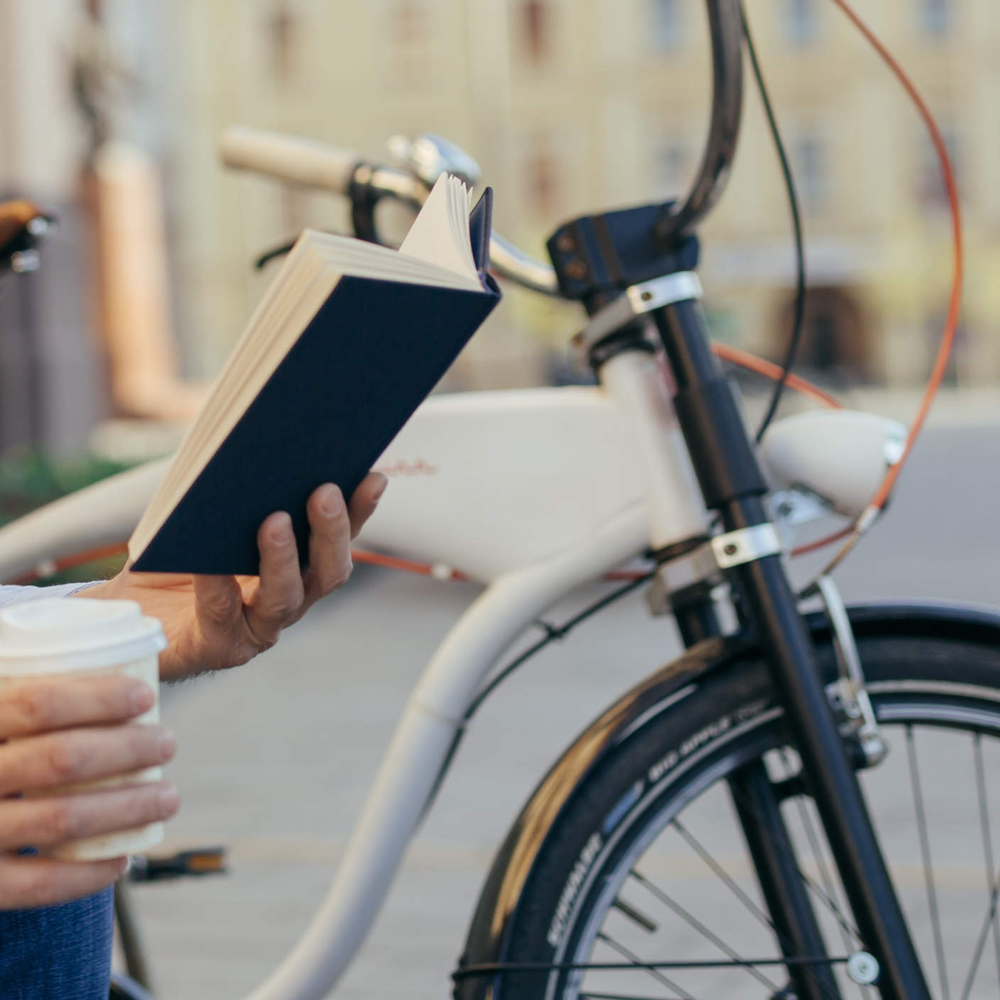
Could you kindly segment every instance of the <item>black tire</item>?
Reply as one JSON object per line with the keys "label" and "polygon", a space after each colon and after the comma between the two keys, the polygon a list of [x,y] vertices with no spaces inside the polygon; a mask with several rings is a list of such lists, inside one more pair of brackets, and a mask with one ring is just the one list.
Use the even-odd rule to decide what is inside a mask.
{"label": "black tire", "polygon": [[[787,753],[788,735],[764,665],[758,662],[730,667],[709,675],[680,702],[639,727],[591,774],[550,829],[516,906],[502,959],[506,963],[581,963],[612,960],[603,941],[604,955],[594,956],[594,935],[604,924],[639,855],[686,809],[692,810],[711,789],[722,795],[726,776],[739,766],[766,757],[773,773],[775,754]],[[1000,649],[974,640],[884,637],[859,638],[858,645],[874,705],[893,748],[888,758],[906,762],[913,731],[927,726],[932,743],[943,729],[973,742],[978,754],[986,744],[1000,763]],[[458,997],[561,998],[577,996],[582,973],[568,970],[541,970],[485,975],[458,982]],[[772,993],[745,974],[734,981],[745,986],[718,985],[699,991],[696,971],[691,970],[676,993],[680,972],[664,971],[673,987],[649,978],[616,996],[768,997]],[[640,956],[646,961],[688,960],[693,956],[680,944],[680,954],[667,938],[655,956]],[[925,943],[917,942],[928,980],[937,979],[933,932]],[[996,996],[996,978],[987,981],[981,978],[969,996]],[[975,907],[986,907],[991,887],[983,870],[983,886],[976,890]],[[751,898],[761,900],[750,869],[740,885]],[[845,955],[845,949],[827,926],[828,954]],[[838,965],[837,976],[845,997],[859,994]],[[467,949],[461,966],[496,960]],[[820,652],[826,676],[834,676],[829,649]],[[784,968],[762,969],[784,986]],[[978,823],[976,803],[969,802],[968,823]],[[729,824],[742,845],[739,828],[731,811]],[[878,768],[863,775],[863,783],[875,782]],[[993,940],[985,952],[992,976]],[[852,918],[843,903],[840,920],[849,924]],[[892,851],[883,836],[883,847],[892,868]],[[987,857],[993,836],[982,834]],[[771,933],[770,956],[780,955]],[[1000,938],[998,934],[996,964],[1000,976]],[[586,989],[600,995],[601,986],[587,983]],[[909,893],[919,903],[926,892]],[[726,957],[713,946],[710,957]],[[747,972],[730,968],[728,975]]]}

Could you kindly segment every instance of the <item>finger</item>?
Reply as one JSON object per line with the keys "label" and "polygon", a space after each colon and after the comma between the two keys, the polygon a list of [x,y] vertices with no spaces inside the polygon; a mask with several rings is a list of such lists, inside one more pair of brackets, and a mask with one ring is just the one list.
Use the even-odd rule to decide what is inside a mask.
{"label": "finger", "polygon": [[31,799],[11,799],[0,801],[0,849],[12,849],[28,844],[39,847],[47,847],[82,838],[137,828],[172,817],[180,806],[177,789],[168,783],[157,782],[100,791]]}
{"label": "finger", "polygon": [[166,763],[176,752],[176,740],[168,730],[159,725],[120,725],[112,727],[92,727],[28,737],[5,744],[0,750],[0,795],[39,789],[60,787],[125,774]]}
{"label": "finger", "polygon": [[304,587],[290,515],[284,512],[275,512],[264,521],[258,533],[258,545],[260,553],[260,582],[252,600],[243,610],[248,626],[261,648],[266,648],[276,642],[282,628],[296,620],[301,612],[304,596]]}
{"label": "finger", "polygon": [[339,488],[332,484],[326,484],[314,491],[308,502],[307,511],[311,529],[309,543],[309,567],[305,579],[305,605],[307,606],[345,583],[352,572],[351,547],[351,526],[348,511]]}
{"label": "finger", "polygon": [[0,909],[24,909],[51,905],[94,894],[115,882],[127,869],[126,857],[92,862],[66,862],[42,857],[0,856]]}
{"label": "finger", "polygon": [[0,739],[78,726],[122,722],[141,714],[154,706],[155,695],[148,685],[138,680],[118,675],[107,675],[99,677],[81,678],[66,677],[12,681],[0,687]]}
{"label": "finger", "polygon": [[209,637],[221,633],[228,633],[238,626],[242,627],[243,592],[236,578],[231,576],[207,575],[198,574],[191,577],[195,602],[195,613],[203,634]]}
{"label": "finger", "polygon": [[372,472],[361,482],[352,495],[349,506],[349,513],[351,525],[351,537],[356,538],[362,527],[374,511],[388,484],[388,478],[382,473]]}

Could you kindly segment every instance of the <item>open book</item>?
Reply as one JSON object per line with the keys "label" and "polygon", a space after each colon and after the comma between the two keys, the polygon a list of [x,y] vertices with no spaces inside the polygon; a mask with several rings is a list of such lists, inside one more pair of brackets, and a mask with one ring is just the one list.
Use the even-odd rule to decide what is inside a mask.
{"label": "open book", "polygon": [[487,273],[491,194],[488,188],[470,216],[470,192],[460,180],[444,174],[437,182],[398,251],[347,237],[304,231],[262,299],[128,543],[135,570],[255,575],[258,569],[256,530],[270,512],[285,509],[292,517],[301,553],[307,553],[306,500],[316,486],[332,480],[348,497],[498,301],[499,291]]}

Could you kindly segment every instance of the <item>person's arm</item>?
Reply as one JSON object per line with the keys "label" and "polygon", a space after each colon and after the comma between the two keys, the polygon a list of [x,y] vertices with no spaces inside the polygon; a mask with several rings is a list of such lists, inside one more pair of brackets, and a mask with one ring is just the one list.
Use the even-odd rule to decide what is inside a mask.
{"label": "person's arm", "polygon": [[[44,849],[75,839],[139,827],[174,815],[180,802],[175,787],[163,782],[75,794],[36,794],[48,790],[166,763],[175,753],[175,739],[160,725],[130,724],[153,704],[153,692],[141,682],[118,676],[18,680],[0,684],[0,909],[20,909],[52,904],[92,894],[114,882],[125,871],[125,858],[91,862],[71,862],[17,853],[24,844]],[[311,530],[308,572],[302,575],[288,514],[275,513],[260,528],[261,577],[202,577],[132,573],[127,568],[109,582],[42,589],[28,588],[0,592],[0,602],[52,595],[133,599],[162,622],[170,644],[161,656],[161,677],[174,680],[202,670],[220,669],[241,663],[274,644],[283,628],[300,618],[310,605],[345,582],[351,571],[350,543],[373,510],[387,483],[383,475],[369,475],[346,506],[337,487],[323,486],[311,496],[308,508]],[[24,790],[36,793],[32,798],[11,797]]]}
{"label": "person's arm", "polygon": [[309,498],[308,513],[311,529],[307,572],[300,572],[299,558],[288,513],[276,512],[266,519],[257,534],[262,566],[260,577],[200,576],[177,574],[132,573],[128,567],[111,580],[79,592],[79,597],[122,598],[138,601],[145,613],[161,620],[169,643],[160,660],[161,679],[177,680],[201,671],[223,669],[241,664],[274,644],[283,629],[298,620],[313,603],[345,583],[351,572],[351,541],[374,510],[388,482],[382,474],[372,473],[360,485],[347,505],[336,485],[321,485]]}

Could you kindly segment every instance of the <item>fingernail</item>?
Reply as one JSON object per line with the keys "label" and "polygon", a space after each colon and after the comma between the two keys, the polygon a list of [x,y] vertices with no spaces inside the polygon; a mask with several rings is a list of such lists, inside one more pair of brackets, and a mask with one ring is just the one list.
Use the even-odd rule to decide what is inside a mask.
{"label": "fingernail", "polygon": [[165,730],[160,737],[158,744],[159,753],[162,760],[166,761],[172,758],[176,750],[177,744],[176,738],[171,731]]}
{"label": "fingernail", "polygon": [[343,502],[337,487],[331,484],[322,487],[322,494],[320,498],[320,507],[323,514],[331,516],[338,512]]}
{"label": "fingernail", "polygon": [[270,535],[272,542],[278,545],[287,545],[292,541],[293,537],[291,518],[287,513],[282,512],[280,517],[276,517],[270,531]]}
{"label": "fingernail", "polygon": [[120,877],[127,873],[131,867],[131,859],[128,855],[124,857],[120,858],[119,857],[117,866],[118,876]]}
{"label": "fingernail", "polygon": [[388,485],[388,479],[384,476],[382,476],[382,481],[380,486],[376,487],[373,497],[373,504],[377,504],[385,493]]}
{"label": "fingernail", "polygon": [[129,701],[132,708],[137,714],[144,712],[151,708],[155,702],[155,694],[147,684],[139,682],[132,685],[129,692]]}
{"label": "fingernail", "polygon": [[176,812],[180,803],[179,793],[176,787],[172,786],[168,786],[161,790],[158,797],[160,813],[163,818],[168,818]]}

